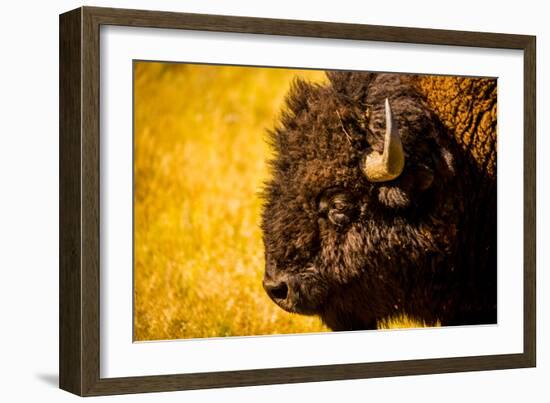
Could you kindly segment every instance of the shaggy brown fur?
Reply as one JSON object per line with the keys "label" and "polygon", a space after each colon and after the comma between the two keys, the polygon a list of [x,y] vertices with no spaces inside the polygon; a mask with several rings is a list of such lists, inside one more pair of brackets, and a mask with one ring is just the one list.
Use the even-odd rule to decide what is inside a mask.
{"label": "shaggy brown fur", "polygon": [[472,156],[481,171],[492,177],[496,176],[496,136],[497,114],[497,79],[481,79],[462,77],[428,76],[420,76],[417,81],[419,90],[426,98],[429,106],[435,111],[439,118],[449,131],[453,134],[463,150]]}
{"label": "shaggy brown fur", "polygon": [[[480,79],[428,78],[407,75],[348,72],[328,72],[328,85],[316,85],[297,80],[290,92],[280,126],[271,134],[276,156],[271,163],[273,178],[266,186],[262,226],[266,251],[266,268],[264,287],[274,301],[287,311],[319,315],[328,326],[336,330],[373,329],[379,320],[401,313],[430,324],[440,321],[443,325],[496,323],[496,224],[495,133],[496,81]],[[372,150],[382,152],[385,127],[384,98],[389,98],[400,133],[406,158],[404,172],[391,182],[370,183],[359,167],[365,155]]]}

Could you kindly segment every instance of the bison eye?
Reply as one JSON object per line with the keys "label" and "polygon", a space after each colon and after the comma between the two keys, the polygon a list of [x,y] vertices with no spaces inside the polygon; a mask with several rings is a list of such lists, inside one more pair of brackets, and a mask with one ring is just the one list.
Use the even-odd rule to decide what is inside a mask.
{"label": "bison eye", "polygon": [[333,193],[322,197],[319,205],[320,213],[326,216],[331,223],[339,227],[348,225],[352,220],[355,208],[352,198],[345,193]]}

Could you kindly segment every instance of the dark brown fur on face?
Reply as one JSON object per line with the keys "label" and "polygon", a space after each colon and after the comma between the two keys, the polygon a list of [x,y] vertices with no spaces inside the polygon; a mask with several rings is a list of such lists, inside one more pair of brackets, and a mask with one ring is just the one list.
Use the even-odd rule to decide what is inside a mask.
{"label": "dark brown fur on face", "polygon": [[[446,124],[441,122],[434,107],[422,91],[426,87],[418,76],[348,72],[328,72],[328,84],[318,85],[296,80],[287,99],[287,109],[282,115],[281,124],[271,135],[277,157],[271,162],[272,178],[266,185],[262,226],[266,255],[264,286],[272,299],[282,308],[292,312],[319,315],[328,326],[335,330],[375,329],[379,320],[402,313],[431,325],[439,321],[442,325],[496,323],[496,181],[494,175],[488,175]],[[385,128],[384,100],[388,98],[398,127],[405,155],[405,168],[399,177],[388,182],[370,183],[362,172],[361,166],[366,154],[374,150],[382,153]],[[494,139],[482,143],[493,153],[496,146]]]}

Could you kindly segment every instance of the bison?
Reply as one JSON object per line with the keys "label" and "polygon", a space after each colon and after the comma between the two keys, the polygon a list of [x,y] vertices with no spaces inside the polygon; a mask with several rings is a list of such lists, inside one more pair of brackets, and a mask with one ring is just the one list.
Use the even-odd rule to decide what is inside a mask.
{"label": "bison", "polygon": [[327,72],[327,83],[315,84],[300,80],[294,81],[278,124],[270,134],[275,156],[270,162],[271,178],[265,185],[262,225],[266,264],[263,285],[266,292],[277,305],[289,312],[318,316],[333,330],[375,330],[381,321],[401,314],[431,326],[439,322],[442,326],[496,323],[496,78],[445,77],[359,72]]}

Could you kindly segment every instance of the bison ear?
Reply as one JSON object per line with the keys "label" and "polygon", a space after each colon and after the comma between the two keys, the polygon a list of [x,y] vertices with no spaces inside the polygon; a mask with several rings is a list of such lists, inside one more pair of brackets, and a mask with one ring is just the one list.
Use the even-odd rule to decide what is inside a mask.
{"label": "bison ear", "polygon": [[409,193],[404,189],[400,187],[394,186],[381,186],[378,190],[378,199],[380,203],[389,208],[394,209],[401,209],[406,208],[411,204],[411,199]]}
{"label": "bison ear", "polygon": [[426,165],[420,164],[402,176],[399,182],[399,184],[391,186],[381,186],[378,190],[378,199],[380,203],[389,208],[396,209],[401,209],[409,207],[413,199],[421,194],[432,186],[434,179],[434,171]]}

